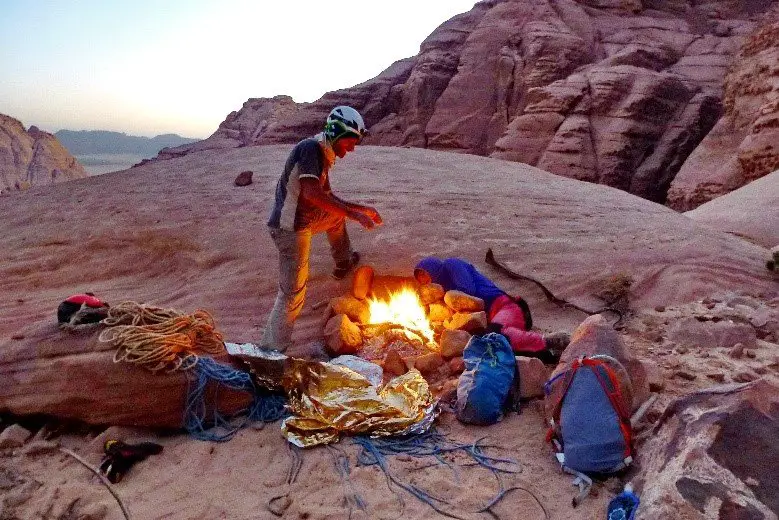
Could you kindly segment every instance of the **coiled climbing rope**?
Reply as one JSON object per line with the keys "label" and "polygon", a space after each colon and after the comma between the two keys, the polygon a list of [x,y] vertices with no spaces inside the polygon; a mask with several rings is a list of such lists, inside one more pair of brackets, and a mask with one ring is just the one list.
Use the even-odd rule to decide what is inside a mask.
{"label": "coiled climbing rope", "polygon": [[109,316],[101,322],[109,327],[99,335],[99,341],[112,344],[117,349],[114,355],[114,362],[124,361],[140,365],[153,372],[184,370],[190,369],[197,363],[198,357],[197,352],[216,354],[224,352],[223,336],[216,330],[214,320],[208,312],[199,309],[189,316],[174,310],[144,305],[133,302],[124,302],[110,309]]}

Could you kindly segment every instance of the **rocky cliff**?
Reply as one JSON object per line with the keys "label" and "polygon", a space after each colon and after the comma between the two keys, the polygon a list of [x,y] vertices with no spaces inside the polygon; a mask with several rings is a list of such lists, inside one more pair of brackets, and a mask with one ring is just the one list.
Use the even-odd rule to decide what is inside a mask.
{"label": "rocky cliff", "polygon": [[204,149],[293,142],[318,131],[328,110],[336,104],[349,104],[361,110],[372,131],[368,144],[444,149],[520,161],[560,175],[613,186],[664,204],[676,173],[720,119],[724,108],[754,119],[755,102],[741,102],[752,70],[750,63],[740,62],[725,84],[726,71],[739,51],[756,56],[772,44],[770,28],[767,36],[754,35],[758,19],[771,9],[772,1],[735,2],[722,0],[702,2],[659,0],[488,0],[440,25],[421,45],[418,56],[397,62],[376,78],[354,87],[327,94],[314,103],[296,104],[289,96],[248,100],[238,112],[231,113],[210,138],[197,144],[164,150],[158,157],[164,159]]}
{"label": "rocky cliff", "polygon": [[33,125],[26,131],[21,122],[11,117],[0,114],[0,192],[23,190],[35,185],[41,185],[87,177],[88,175],[81,164],[66,150],[52,134],[40,130]]}
{"label": "rocky cliff", "polygon": [[724,82],[724,115],[687,160],[673,181],[668,196],[668,206],[682,211],[691,209],[764,176],[779,168],[779,7],[774,7],[765,18],[757,31],[749,36],[733,62]]}

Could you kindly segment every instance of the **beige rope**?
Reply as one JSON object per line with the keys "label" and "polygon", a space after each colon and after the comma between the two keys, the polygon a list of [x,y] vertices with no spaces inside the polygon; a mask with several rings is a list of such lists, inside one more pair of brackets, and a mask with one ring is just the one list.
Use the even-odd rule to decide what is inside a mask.
{"label": "beige rope", "polygon": [[[134,302],[124,302],[109,310],[109,316],[102,322],[109,327],[99,335],[99,341],[113,344],[117,349],[114,356],[114,362],[124,361],[140,365],[154,372],[184,370],[191,368],[198,359],[196,351],[217,354],[224,352],[223,336],[216,329],[212,315],[200,309],[188,316],[171,309],[166,309],[138,304]],[[130,325],[118,325],[123,323]]]}

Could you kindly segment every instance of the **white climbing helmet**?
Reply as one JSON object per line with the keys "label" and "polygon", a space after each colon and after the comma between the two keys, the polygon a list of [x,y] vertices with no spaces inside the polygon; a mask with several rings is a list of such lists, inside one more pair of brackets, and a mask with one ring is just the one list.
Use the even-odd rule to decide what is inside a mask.
{"label": "white climbing helmet", "polygon": [[337,106],[331,110],[327,119],[324,132],[330,142],[334,142],[341,137],[349,136],[358,138],[360,140],[367,135],[367,130],[360,114],[354,108],[347,106]]}

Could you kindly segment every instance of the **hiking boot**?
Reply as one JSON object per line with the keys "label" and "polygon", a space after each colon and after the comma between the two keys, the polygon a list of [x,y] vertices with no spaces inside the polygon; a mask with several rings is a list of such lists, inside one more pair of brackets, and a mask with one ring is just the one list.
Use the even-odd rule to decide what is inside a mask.
{"label": "hiking boot", "polygon": [[347,274],[352,271],[355,266],[359,264],[360,258],[360,254],[354,250],[351,255],[350,260],[347,262],[337,263],[335,268],[332,273],[332,277],[337,280],[340,280],[346,277]]}
{"label": "hiking boot", "polygon": [[570,332],[562,331],[556,332],[544,335],[544,341],[546,347],[554,357],[559,359],[560,356],[570,342],[571,338]]}

